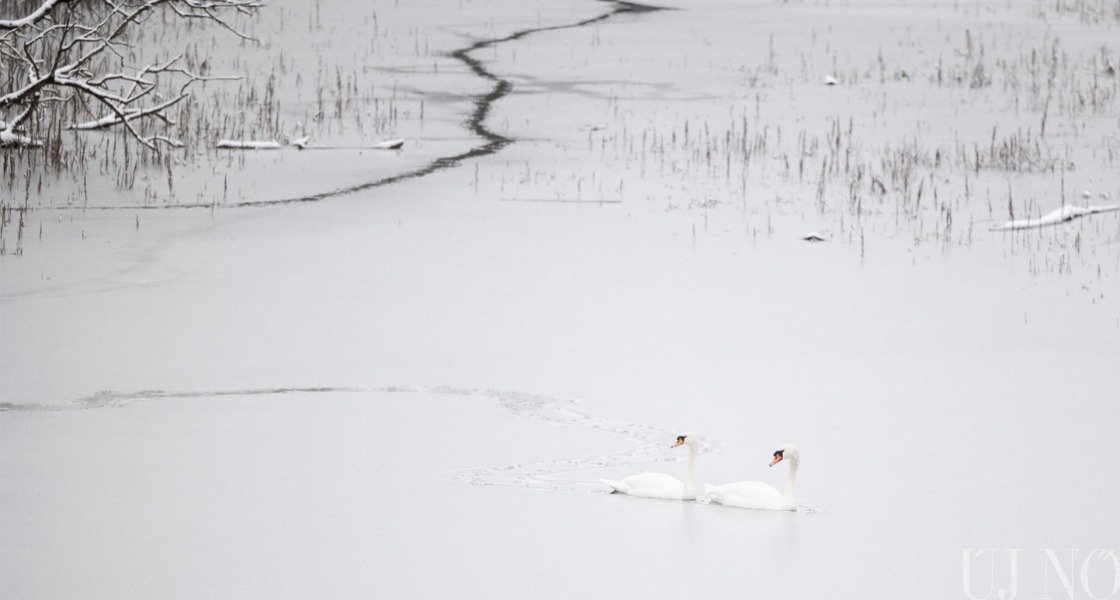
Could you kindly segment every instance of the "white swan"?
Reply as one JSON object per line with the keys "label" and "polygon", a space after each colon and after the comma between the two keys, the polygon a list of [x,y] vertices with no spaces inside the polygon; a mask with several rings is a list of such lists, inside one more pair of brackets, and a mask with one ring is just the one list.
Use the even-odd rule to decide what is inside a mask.
{"label": "white swan", "polygon": [[705,484],[706,495],[713,502],[734,507],[769,510],[796,510],[797,504],[793,496],[793,487],[799,463],[799,450],[791,444],[784,444],[774,452],[770,467],[785,460],[789,465],[784,492],[780,492],[770,485],[755,481],[748,481],[715,486]]}
{"label": "white swan", "polygon": [[672,500],[693,500],[697,497],[694,490],[693,471],[698,447],[696,437],[690,433],[683,433],[677,437],[676,441],[671,447],[686,445],[689,450],[689,454],[684,482],[666,474],[658,473],[647,473],[625,477],[620,481],[602,479],[602,481],[613,488],[612,493],[621,493],[634,496]]}

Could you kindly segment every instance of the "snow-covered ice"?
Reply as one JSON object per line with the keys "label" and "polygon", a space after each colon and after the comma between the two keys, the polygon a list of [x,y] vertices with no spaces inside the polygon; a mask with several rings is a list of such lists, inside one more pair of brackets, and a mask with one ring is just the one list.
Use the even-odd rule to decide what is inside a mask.
{"label": "snow-covered ice", "polygon": [[[608,13],[611,2],[270,3],[256,32],[267,44],[214,59],[269,68],[284,43],[283,122],[309,123],[319,108],[307,85],[320,61],[346,65],[343,87],[375,90],[381,123],[355,105],[315,126],[316,152],[200,152],[121,191],[91,175],[89,198],[61,179],[32,192],[21,249],[0,259],[0,598],[586,597],[967,598],[1009,589],[1006,549],[1018,549],[1018,597],[1067,597],[1047,551],[1057,557],[1074,593],[1104,598],[1114,580],[1108,557],[1091,552],[1117,549],[1120,358],[1120,212],[1007,234],[987,230],[1009,220],[1008,195],[1020,216],[1045,214],[1086,187],[1119,196],[1117,138],[1095,134],[1120,115],[1116,80],[1081,78],[1120,31],[1120,21],[1024,2],[972,5],[680,2],[673,11]],[[767,466],[782,443],[799,447],[798,511],[779,512],[611,495],[601,481],[653,470],[681,476],[684,456],[668,446],[686,430],[702,438],[695,464],[697,484],[757,480],[780,487],[786,471]],[[1045,81],[1031,88],[1029,55],[1048,56],[1056,40],[1067,57],[1066,95],[1048,106],[1051,155],[1035,145]],[[501,39],[470,54],[510,89],[484,111],[489,141],[465,124],[496,85],[449,55],[479,40]],[[362,152],[386,138],[410,140],[401,152]],[[825,232],[829,243],[805,243],[806,232]],[[318,19],[326,36],[305,35]]]}

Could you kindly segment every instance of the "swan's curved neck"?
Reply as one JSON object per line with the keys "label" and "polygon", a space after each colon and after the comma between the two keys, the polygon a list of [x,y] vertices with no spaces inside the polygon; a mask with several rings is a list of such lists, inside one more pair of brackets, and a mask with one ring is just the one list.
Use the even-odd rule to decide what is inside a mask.
{"label": "swan's curved neck", "polygon": [[683,489],[683,499],[695,498],[694,483],[694,466],[697,455],[697,446],[693,444],[689,446],[689,457],[687,463]]}
{"label": "swan's curved neck", "polygon": [[787,498],[793,498],[793,492],[794,482],[796,477],[799,464],[799,460],[796,458],[792,458],[787,461],[789,464],[783,495]]}

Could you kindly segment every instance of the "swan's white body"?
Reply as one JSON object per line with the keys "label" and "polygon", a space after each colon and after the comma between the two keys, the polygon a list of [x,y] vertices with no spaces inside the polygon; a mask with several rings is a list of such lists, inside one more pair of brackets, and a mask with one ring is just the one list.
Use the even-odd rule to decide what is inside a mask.
{"label": "swan's white body", "polygon": [[688,445],[689,454],[684,482],[669,475],[660,473],[647,473],[625,477],[620,481],[601,479],[613,489],[613,493],[621,493],[633,496],[673,500],[694,500],[696,496],[694,489],[693,475],[694,465],[697,454],[697,442],[695,436],[686,433],[678,437],[678,442],[672,446]]}
{"label": "swan's white body", "polygon": [[705,484],[706,494],[712,502],[734,507],[768,510],[796,510],[796,503],[792,497],[787,497],[772,486],[756,481],[746,481],[716,486]]}
{"label": "swan's white body", "polygon": [[793,496],[793,486],[799,463],[799,452],[795,446],[787,444],[782,446],[774,454],[774,459],[771,466],[785,460],[789,465],[784,493],[767,484],[755,481],[747,481],[716,486],[705,484],[705,493],[712,502],[734,507],[767,510],[791,511],[797,509],[797,503]]}
{"label": "swan's white body", "polygon": [[621,493],[634,496],[672,500],[691,500],[696,498],[694,491],[685,492],[686,484],[672,476],[661,473],[645,473],[643,474],[629,476],[619,481],[602,479],[602,481],[612,487],[615,493]]}

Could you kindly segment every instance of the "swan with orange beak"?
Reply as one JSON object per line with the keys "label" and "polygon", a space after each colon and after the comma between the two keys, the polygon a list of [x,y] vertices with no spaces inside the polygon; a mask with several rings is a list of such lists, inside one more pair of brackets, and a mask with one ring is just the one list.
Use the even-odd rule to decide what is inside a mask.
{"label": "swan with orange beak", "polygon": [[690,433],[684,433],[677,436],[676,440],[670,447],[675,448],[683,445],[688,447],[689,453],[684,482],[669,475],[661,473],[647,473],[629,476],[618,481],[603,479],[601,480],[612,488],[612,493],[620,493],[633,496],[671,500],[694,500],[696,496],[694,489],[693,473],[695,460],[698,452],[698,437]]}
{"label": "swan with orange beak", "polygon": [[793,444],[784,444],[776,450],[770,463],[771,467],[785,460],[789,465],[783,493],[768,484],[755,481],[747,481],[715,486],[705,484],[706,495],[710,501],[728,506],[764,510],[780,510],[785,511],[797,509],[797,503],[793,496],[793,488],[799,464],[799,451]]}

